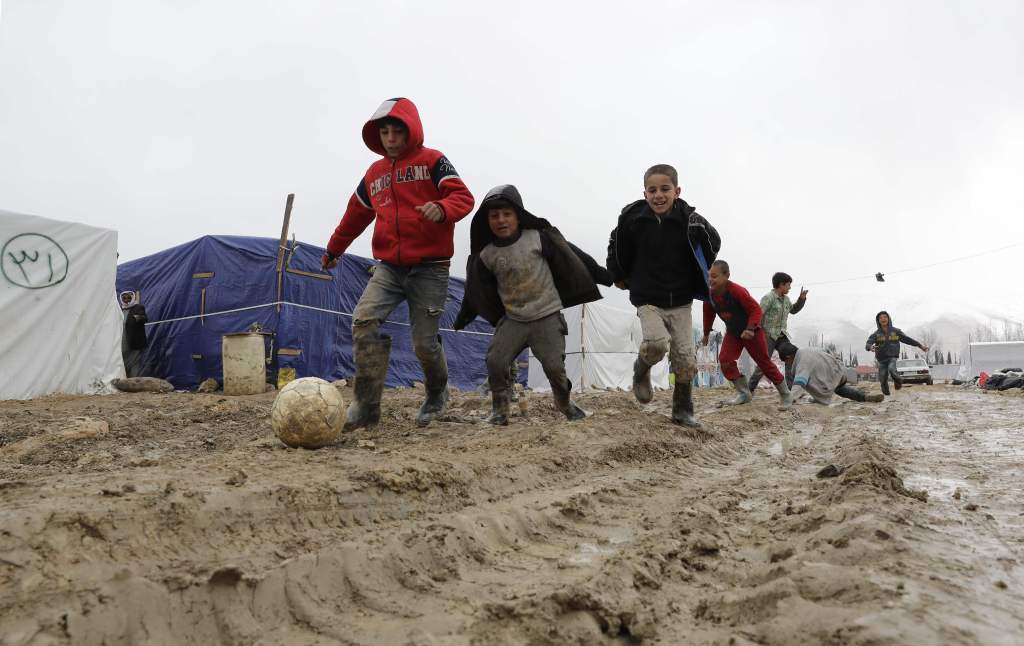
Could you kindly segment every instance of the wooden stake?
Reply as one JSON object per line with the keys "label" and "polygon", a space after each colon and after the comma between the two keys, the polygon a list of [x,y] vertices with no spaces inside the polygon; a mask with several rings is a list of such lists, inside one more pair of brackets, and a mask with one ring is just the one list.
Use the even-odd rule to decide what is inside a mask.
{"label": "wooden stake", "polygon": [[279,313],[281,309],[280,301],[282,297],[283,279],[283,266],[287,240],[290,223],[290,219],[294,198],[294,193],[287,195],[286,205],[279,244],[276,267],[277,279],[277,296],[276,298],[277,304],[276,308]]}

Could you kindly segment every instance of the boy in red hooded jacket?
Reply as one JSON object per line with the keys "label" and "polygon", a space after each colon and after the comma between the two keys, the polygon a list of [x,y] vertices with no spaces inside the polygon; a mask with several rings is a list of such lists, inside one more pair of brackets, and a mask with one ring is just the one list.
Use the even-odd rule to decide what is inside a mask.
{"label": "boy in red hooded jacket", "polygon": [[362,136],[366,146],[383,157],[372,164],[353,192],[344,214],[328,244],[322,263],[323,269],[330,270],[356,237],[375,221],[372,243],[373,256],[380,261],[354,310],[352,323],[355,372],[355,399],[348,409],[345,431],[379,423],[381,395],[388,366],[391,338],[378,332],[380,324],[403,301],[408,301],[414,350],[423,368],[426,397],[417,417],[417,425],[425,426],[442,411],[448,399],[446,358],[438,336],[439,320],[446,298],[455,223],[473,210],[474,198],[446,157],[439,151],[424,147],[423,128],[415,105],[406,98],[387,99],[363,126]]}

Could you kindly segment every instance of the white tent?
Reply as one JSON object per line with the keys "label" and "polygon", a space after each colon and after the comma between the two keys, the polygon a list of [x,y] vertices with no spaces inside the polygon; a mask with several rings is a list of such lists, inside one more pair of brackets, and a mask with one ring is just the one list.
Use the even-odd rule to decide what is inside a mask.
{"label": "white tent", "polygon": [[56,392],[71,393],[92,393],[107,390],[109,381],[125,374],[121,352],[122,316],[115,294],[117,235],[115,231],[0,210],[0,399],[26,399]]}
{"label": "white tent", "polygon": [[970,342],[967,349],[961,356],[962,363],[958,378],[966,380],[977,376],[983,371],[990,374],[1004,368],[1017,368],[1024,369],[1024,341],[1011,341],[1007,342]]}
{"label": "white tent", "polygon": [[[629,390],[632,386],[632,369],[642,337],[639,321],[635,310],[618,308],[599,302],[569,308],[563,311],[568,327],[566,339],[566,371],[576,391],[592,388],[618,388]],[[698,381],[702,385],[718,384],[722,382],[714,355],[708,348],[698,347],[697,356],[699,371]],[[530,353],[528,386],[535,390],[549,390],[550,386],[540,364]],[[669,366],[667,358],[652,368],[651,375],[654,388],[669,388]],[[695,301],[698,305],[694,310],[699,318],[700,301]]]}

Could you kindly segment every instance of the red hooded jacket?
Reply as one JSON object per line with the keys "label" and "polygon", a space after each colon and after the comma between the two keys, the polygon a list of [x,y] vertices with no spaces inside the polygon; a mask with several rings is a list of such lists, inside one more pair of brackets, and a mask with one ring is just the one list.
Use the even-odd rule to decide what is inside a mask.
{"label": "red hooded jacket", "polygon": [[[474,205],[474,198],[450,162],[441,152],[423,146],[424,134],[418,111],[412,101],[404,98],[386,100],[363,127],[362,136],[368,148],[384,157],[371,165],[349,200],[345,213],[327,245],[328,254],[339,258],[355,239],[376,219],[372,241],[373,256],[378,260],[402,266],[450,259],[454,252],[453,240],[455,223],[470,213]],[[386,157],[376,121],[385,117],[392,117],[404,122],[408,131],[407,147],[398,159]],[[446,218],[438,223],[427,220],[414,208],[435,201],[442,209]]]}

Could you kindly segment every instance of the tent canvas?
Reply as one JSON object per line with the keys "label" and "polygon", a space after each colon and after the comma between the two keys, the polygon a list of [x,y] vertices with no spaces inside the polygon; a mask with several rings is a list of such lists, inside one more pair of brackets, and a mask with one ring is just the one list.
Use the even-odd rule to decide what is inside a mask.
{"label": "tent canvas", "polygon": [[1007,342],[973,342],[969,343],[967,350],[961,354],[962,364],[957,378],[966,380],[977,376],[983,371],[991,374],[998,370],[1005,368],[1024,368],[1024,341],[1009,341]]}
{"label": "tent canvas", "polygon": [[[639,320],[634,310],[615,307],[599,301],[562,310],[569,330],[566,339],[566,371],[575,389],[580,391],[590,388],[614,388],[629,390],[632,386],[632,371],[642,337]],[[710,346],[706,348],[697,345],[698,373],[693,383],[698,386],[720,385],[723,381],[716,359],[716,348]],[[534,390],[549,390],[550,386],[538,361],[531,354],[529,360],[528,384]],[[670,387],[669,364],[667,357],[651,369],[652,385],[656,388],[666,389]]]}
{"label": "tent canvas", "polygon": [[[377,262],[346,253],[331,274],[319,271],[323,248],[303,243],[288,244],[279,280],[277,269],[278,239],[234,236],[207,236],[118,266],[118,290],[138,291],[150,321],[146,327],[149,343],[142,360],[143,374],[165,378],[180,389],[194,388],[206,378],[222,379],[221,347],[223,334],[244,331],[254,324],[272,333],[266,337],[269,379],[276,382],[279,372],[296,377],[314,376],[330,380],[353,376],[351,320],[353,310]],[[441,315],[441,336],[449,367],[449,381],[455,388],[468,389],[478,386],[486,377],[485,357],[493,329],[479,318],[462,331],[451,330],[463,296],[464,281],[453,277],[449,282],[447,304]],[[407,305],[401,304],[380,329],[394,339],[386,385],[408,386],[424,378],[411,344]]]}
{"label": "tent canvas", "polygon": [[110,380],[124,375],[121,342],[123,318],[115,296],[117,233],[112,230],[0,210],[0,357],[0,399],[27,399],[57,392],[76,394],[104,392]]}

